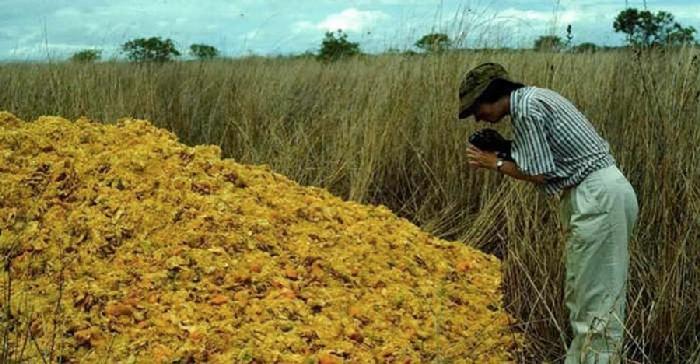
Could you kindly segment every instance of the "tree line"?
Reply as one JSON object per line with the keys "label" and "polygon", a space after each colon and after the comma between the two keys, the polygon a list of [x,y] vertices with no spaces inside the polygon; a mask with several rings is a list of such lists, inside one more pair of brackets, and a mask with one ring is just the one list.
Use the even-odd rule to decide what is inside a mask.
{"label": "tree line", "polygon": [[[686,27],[677,22],[671,13],[663,11],[653,13],[647,10],[638,10],[634,8],[628,8],[619,13],[613,23],[613,31],[625,34],[628,47],[666,47],[679,46],[687,44],[699,45],[695,38],[696,29],[692,26]],[[181,55],[172,40],[159,37],[133,39],[121,45],[121,50],[131,62],[168,62]],[[318,53],[306,52],[298,57],[311,57],[324,61],[333,61],[362,54],[359,43],[348,40],[348,35],[341,30],[334,32],[326,32]],[[535,40],[533,47],[538,51],[596,52],[600,47],[593,43],[587,42],[572,46],[573,34],[572,26],[568,24],[565,39],[555,35],[542,35]],[[438,53],[457,48],[447,34],[434,32],[423,36],[413,44],[424,53]],[[189,54],[199,60],[210,60],[218,57],[220,53],[216,47],[205,44],[192,44],[189,48]],[[72,54],[71,60],[79,62],[93,62],[101,59],[102,50],[96,49],[86,49]],[[398,53],[397,49],[389,49],[387,53]],[[409,50],[404,53],[410,54],[417,53]]]}
{"label": "tree line", "polygon": [[[151,37],[149,38],[139,38],[131,40],[121,45],[121,51],[126,54],[127,58],[131,61],[140,62],[164,62],[171,61],[175,57],[181,56],[180,51],[175,47],[174,42],[170,39],[163,39],[160,37]],[[205,44],[192,44],[189,48],[190,55],[198,59],[203,60],[213,59],[219,56],[219,50],[213,46]],[[101,59],[102,50],[96,49],[86,49],[75,53],[71,56],[71,60],[79,62],[93,62]]]}
{"label": "tree line", "polygon": [[[691,26],[685,27],[676,21],[671,13],[663,11],[653,13],[647,10],[640,10],[633,8],[628,8],[618,14],[613,23],[614,32],[625,34],[628,46],[645,48],[652,47],[669,47],[698,44],[695,38],[696,29]],[[599,47],[592,43],[585,43],[572,47],[570,42],[573,38],[571,24],[567,28],[566,41],[555,35],[549,35],[541,36],[535,41],[534,48],[538,50],[545,50],[556,51],[567,49],[578,52],[594,51]]]}

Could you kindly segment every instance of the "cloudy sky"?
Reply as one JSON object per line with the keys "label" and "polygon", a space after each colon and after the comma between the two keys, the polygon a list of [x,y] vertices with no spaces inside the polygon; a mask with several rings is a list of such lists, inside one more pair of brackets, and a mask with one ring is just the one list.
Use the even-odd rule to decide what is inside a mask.
{"label": "cloudy sky", "polygon": [[[290,54],[317,50],[325,31],[342,29],[367,52],[375,52],[388,48],[408,49],[421,35],[434,31],[445,32],[466,47],[497,46],[530,47],[537,35],[553,33],[564,37],[567,24],[573,25],[574,44],[584,42],[612,45],[622,44],[624,37],[612,31],[613,17],[627,6],[643,9],[645,1],[625,0],[375,0],[153,0],[147,1],[125,0],[0,0],[0,60],[15,60],[64,58],[78,50],[89,48],[102,49],[106,58],[119,56],[119,45],[133,38],[156,36],[173,39],[180,50],[186,50],[193,42],[214,45],[226,56]],[[650,11],[666,10],[671,12],[683,26],[693,26],[700,31],[700,0],[647,0],[646,5]]]}

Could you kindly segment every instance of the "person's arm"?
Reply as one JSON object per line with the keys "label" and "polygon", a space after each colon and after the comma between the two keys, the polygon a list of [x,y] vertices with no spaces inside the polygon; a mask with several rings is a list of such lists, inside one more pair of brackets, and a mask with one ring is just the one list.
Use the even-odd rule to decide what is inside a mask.
{"label": "person's arm", "polygon": [[[470,146],[467,152],[469,159],[469,165],[478,168],[484,168],[494,170],[498,170],[496,165],[498,158],[494,152],[482,151],[473,146]],[[535,175],[533,176],[527,175],[521,172],[516,163],[509,161],[504,161],[504,162],[500,169],[500,172],[513,178],[530,182],[537,184],[541,184],[545,183],[545,175]]]}
{"label": "person's arm", "polygon": [[514,162],[508,161],[504,161],[504,162],[500,169],[500,172],[513,178],[526,181],[532,182],[536,184],[544,184],[546,180],[544,175],[536,175],[532,176],[523,174],[518,168]]}

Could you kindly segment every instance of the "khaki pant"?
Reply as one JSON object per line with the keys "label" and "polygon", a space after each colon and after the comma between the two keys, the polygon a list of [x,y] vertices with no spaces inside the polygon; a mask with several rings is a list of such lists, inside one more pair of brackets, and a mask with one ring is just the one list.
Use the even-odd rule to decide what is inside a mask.
{"label": "khaki pant", "polygon": [[567,234],[566,259],[565,302],[569,312],[574,337],[567,351],[566,364],[593,363],[618,363],[622,361],[622,352],[629,259],[628,242],[638,216],[638,206],[634,189],[616,166],[611,166],[592,173],[577,186],[565,191],[560,202],[560,217]]}

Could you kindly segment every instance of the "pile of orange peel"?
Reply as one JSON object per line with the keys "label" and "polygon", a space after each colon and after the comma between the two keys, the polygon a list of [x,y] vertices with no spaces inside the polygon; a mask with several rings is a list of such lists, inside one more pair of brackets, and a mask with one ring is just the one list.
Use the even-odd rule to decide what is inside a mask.
{"label": "pile of orange peel", "polygon": [[513,361],[512,353],[522,340],[512,329],[513,321],[502,307],[500,261],[460,242],[449,242],[433,237],[386,208],[345,201],[320,188],[302,186],[262,166],[243,165],[222,157],[218,146],[185,146],[173,133],[138,119],[122,119],[109,125],[82,118],[73,122],[59,117],[42,117],[28,123],[7,112],[0,112],[0,253],[3,259],[0,333],[6,338],[5,356],[30,362],[217,363],[501,363]]}

